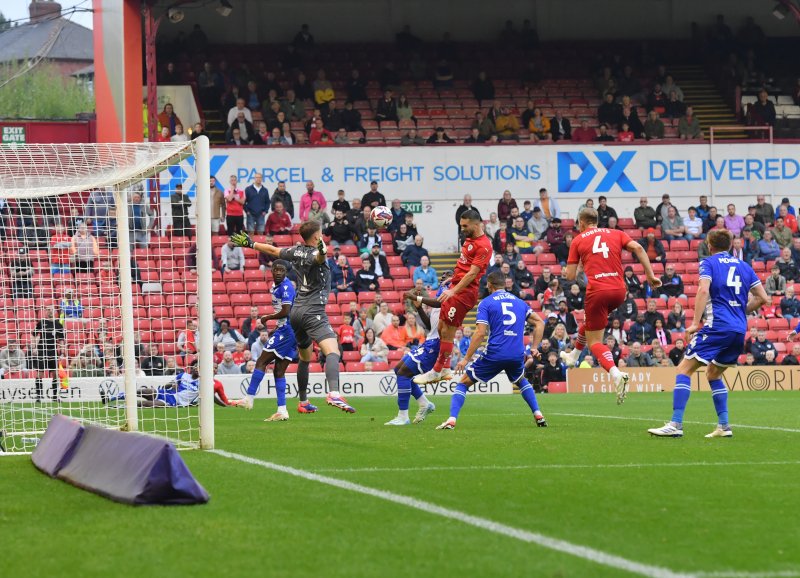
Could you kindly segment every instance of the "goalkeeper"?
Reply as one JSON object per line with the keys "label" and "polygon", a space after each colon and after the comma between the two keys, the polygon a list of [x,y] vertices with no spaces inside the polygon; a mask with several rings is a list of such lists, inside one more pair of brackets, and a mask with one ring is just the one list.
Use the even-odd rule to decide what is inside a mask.
{"label": "goalkeeper", "polygon": [[327,404],[349,413],[355,413],[355,409],[339,394],[339,377],[340,351],[338,342],[325,310],[331,285],[331,270],[326,260],[327,248],[322,238],[320,224],[315,221],[304,221],[298,229],[304,244],[282,249],[267,243],[256,243],[244,232],[234,234],[230,239],[238,246],[252,248],[262,253],[291,262],[296,273],[298,284],[293,306],[289,315],[289,321],[295,335],[300,359],[297,372],[298,392],[301,403],[307,400],[307,394],[313,341],[317,343],[325,358],[325,372],[329,390],[326,400]]}

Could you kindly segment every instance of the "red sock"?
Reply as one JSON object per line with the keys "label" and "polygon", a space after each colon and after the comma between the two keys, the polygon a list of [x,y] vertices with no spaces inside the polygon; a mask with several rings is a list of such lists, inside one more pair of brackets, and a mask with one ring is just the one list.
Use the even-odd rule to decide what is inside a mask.
{"label": "red sock", "polygon": [[578,329],[578,334],[574,346],[576,350],[581,351],[585,348],[587,342],[585,334],[585,324],[581,324]]}
{"label": "red sock", "polygon": [[225,393],[223,385],[217,380],[214,380],[214,390],[215,394],[219,396],[219,398],[227,405],[231,405]]}
{"label": "red sock", "polygon": [[453,342],[441,341],[440,344],[440,350],[436,361],[433,370],[438,372],[442,370],[443,367],[450,368],[450,362],[453,346]]}
{"label": "red sock", "polygon": [[612,353],[604,343],[596,343],[591,346],[591,354],[600,364],[605,371],[610,371],[615,365]]}

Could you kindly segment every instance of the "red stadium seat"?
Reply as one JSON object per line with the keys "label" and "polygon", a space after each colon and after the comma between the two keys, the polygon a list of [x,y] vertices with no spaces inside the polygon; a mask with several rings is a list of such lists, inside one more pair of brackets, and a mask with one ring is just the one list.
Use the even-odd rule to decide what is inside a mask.
{"label": "red stadium seat", "polygon": [[352,301],[358,301],[357,296],[355,292],[340,292],[337,296],[337,303],[341,304],[344,303],[346,304]]}
{"label": "red stadium seat", "polygon": [[251,298],[250,294],[244,293],[239,294],[235,294],[230,296],[230,303],[233,305],[251,305]]}
{"label": "red stadium seat", "polygon": [[375,299],[375,292],[369,291],[363,291],[358,294],[358,303],[361,304],[367,303],[368,304],[374,303]]}
{"label": "red stadium seat", "polygon": [[364,364],[359,362],[350,362],[345,364],[346,372],[364,372]]}
{"label": "red stadium seat", "polygon": [[342,355],[342,359],[345,363],[350,362],[356,362],[360,361],[361,357],[362,357],[359,351],[343,351]]}

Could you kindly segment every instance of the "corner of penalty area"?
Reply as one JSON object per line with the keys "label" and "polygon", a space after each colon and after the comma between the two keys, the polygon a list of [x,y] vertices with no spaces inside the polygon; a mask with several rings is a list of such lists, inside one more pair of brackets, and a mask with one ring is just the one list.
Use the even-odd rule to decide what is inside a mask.
{"label": "corner of penalty area", "polygon": [[138,433],[117,431],[90,425],[83,425],[62,415],[55,415],[32,456],[33,464],[43,472],[78,487],[119,502],[136,505],[185,505],[206,503],[210,498],[209,494],[194,478],[173,444],[165,440]]}

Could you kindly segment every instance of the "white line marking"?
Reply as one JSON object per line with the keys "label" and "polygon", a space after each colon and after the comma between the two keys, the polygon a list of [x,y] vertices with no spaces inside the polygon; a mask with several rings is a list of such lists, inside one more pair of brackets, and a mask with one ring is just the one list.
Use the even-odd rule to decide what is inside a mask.
{"label": "white line marking", "polygon": [[620,469],[658,467],[710,467],[743,466],[800,465],[800,461],[765,461],[763,462],[697,462],[675,463],[632,463],[610,464],[553,464],[497,465],[461,466],[432,466],[410,467],[376,467],[354,468],[324,468],[315,470],[316,472],[337,473],[403,472],[450,471],[466,470],[471,471],[488,471],[533,470],[556,469]]}
{"label": "white line marking", "polygon": [[451,520],[459,521],[468,525],[563,553],[595,563],[652,578],[695,578],[690,574],[677,572],[666,568],[644,564],[588,547],[549,537],[541,534],[520,529],[414,498],[346,481],[221,450],[211,450],[211,452],[221,456],[341,489],[366,495],[415,509]]}
{"label": "white line marking", "polygon": [[796,578],[800,575],[800,571],[796,570],[782,570],[775,572],[737,572],[733,571],[729,572],[722,570],[718,572],[696,572],[695,575],[699,578]]}
{"label": "white line marking", "polygon": [[[658,419],[623,416],[602,415],[575,413],[561,413],[551,412],[547,415],[604,419],[614,419],[618,420],[639,421],[658,422]],[[800,429],[753,425],[735,424],[733,423],[729,425],[733,428],[753,429],[760,430],[779,431],[793,433],[800,433]],[[684,421],[685,424],[702,425],[717,425],[710,422],[688,421]],[[659,421],[664,421],[663,418]]]}

